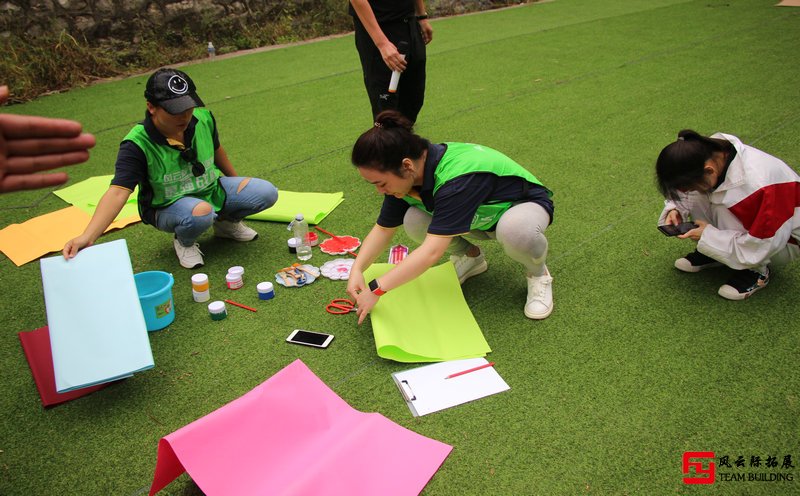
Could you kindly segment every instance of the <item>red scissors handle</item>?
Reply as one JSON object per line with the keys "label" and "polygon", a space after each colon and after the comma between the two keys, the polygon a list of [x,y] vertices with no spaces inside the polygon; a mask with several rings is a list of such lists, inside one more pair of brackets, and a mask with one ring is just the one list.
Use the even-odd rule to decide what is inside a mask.
{"label": "red scissors handle", "polygon": [[326,306],[326,310],[328,313],[340,315],[341,314],[345,314],[356,311],[355,304],[353,301],[346,299],[334,299]]}

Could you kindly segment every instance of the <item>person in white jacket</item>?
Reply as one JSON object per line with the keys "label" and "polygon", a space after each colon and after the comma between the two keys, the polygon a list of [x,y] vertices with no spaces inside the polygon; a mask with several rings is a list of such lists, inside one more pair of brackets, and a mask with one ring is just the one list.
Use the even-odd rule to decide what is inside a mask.
{"label": "person in white jacket", "polygon": [[697,272],[710,267],[724,265],[734,270],[730,279],[718,289],[719,296],[732,300],[745,299],[768,284],[770,275],[769,266],[784,265],[800,258],[800,176],[782,160],[743,143],[735,136],[719,133],[706,137],[690,130],[683,130],[678,135],[678,139],[664,148],[656,161],[657,186],[666,199],[658,225],[674,225],[691,220],[697,227],[677,237],[697,241],[697,250],[675,261],[675,267],[685,272]]}

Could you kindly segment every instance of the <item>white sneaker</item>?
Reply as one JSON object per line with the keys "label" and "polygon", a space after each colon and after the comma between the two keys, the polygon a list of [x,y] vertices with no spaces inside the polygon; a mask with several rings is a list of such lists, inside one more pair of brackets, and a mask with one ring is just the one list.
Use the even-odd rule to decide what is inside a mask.
{"label": "white sneaker", "polygon": [[192,269],[203,266],[204,264],[203,255],[199,248],[199,244],[195,243],[190,247],[185,247],[176,239],[174,239],[174,247],[181,266],[185,268]]}
{"label": "white sneaker", "polygon": [[256,238],[258,234],[256,231],[244,225],[242,221],[236,222],[221,220],[214,221],[214,234],[216,237],[229,238],[238,241],[250,241]]}
{"label": "white sneaker", "polygon": [[466,255],[461,256],[453,255],[449,258],[454,265],[460,283],[462,284],[471,277],[484,272],[489,268],[482,251],[479,251],[479,254],[475,257],[470,257]]}
{"label": "white sneaker", "polygon": [[538,320],[546,318],[551,314],[553,309],[552,278],[545,267],[545,275],[538,277],[528,277],[528,290],[526,304],[524,310],[525,317]]}

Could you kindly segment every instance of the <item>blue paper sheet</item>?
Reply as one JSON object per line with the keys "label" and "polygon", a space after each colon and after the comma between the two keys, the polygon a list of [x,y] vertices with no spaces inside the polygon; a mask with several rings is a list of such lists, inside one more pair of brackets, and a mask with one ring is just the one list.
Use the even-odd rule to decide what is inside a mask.
{"label": "blue paper sheet", "polygon": [[61,393],[119,379],[154,366],[152,353],[125,240],[118,240],[85,248],[74,258],[68,261],[60,255],[40,260],[57,393]]}

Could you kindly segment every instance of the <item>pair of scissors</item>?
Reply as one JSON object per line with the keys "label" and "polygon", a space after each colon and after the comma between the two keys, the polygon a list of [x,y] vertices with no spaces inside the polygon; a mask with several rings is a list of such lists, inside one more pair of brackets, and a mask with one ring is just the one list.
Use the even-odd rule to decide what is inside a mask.
{"label": "pair of scissors", "polygon": [[357,311],[357,309],[354,302],[347,299],[338,298],[332,300],[325,308],[328,313],[336,315],[342,315]]}

